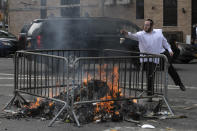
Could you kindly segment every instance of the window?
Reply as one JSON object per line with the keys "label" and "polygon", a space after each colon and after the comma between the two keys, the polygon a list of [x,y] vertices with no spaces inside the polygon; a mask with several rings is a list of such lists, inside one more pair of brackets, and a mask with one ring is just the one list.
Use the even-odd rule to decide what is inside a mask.
{"label": "window", "polygon": [[46,6],[46,0],[41,0],[41,6]]}
{"label": "window", "polygon": [[46,0],[41,0],[41,4],[40,2],[41,6],[45,6],[46,7],[41,7],[40,11],[40,15],[41,19],[43,19],[47,17],[47,13],[46,4]]}
{"label": "window", "polygon": [[5,9],[6,7],[6,1],[4,0],[0,0],[0,9]]}
{"label": "window", "polygon": [[45,19],[47,16],[47,12],[46,7],[45,9],[41,9],[40,12],[40,17],[41,19]]}
{"label": "window", "polygon": [[144,0],[136,0],[136,19],[144,19]]}
{"label": "window", "polygon": [[[79,6],[75,7],[77,6],[73,7],[62,7],[61,10],[61,16],[66,17],[79,17],[80,15],[80,7]],[[80,4],[80,0],[61,0],[61,5],[67,5],[76,4]]]}
{"label": "window", "polygon": [[163,6],[163,25],[166,26],[177,26],[177,0],[164,0],[163,3],[164,1]]}

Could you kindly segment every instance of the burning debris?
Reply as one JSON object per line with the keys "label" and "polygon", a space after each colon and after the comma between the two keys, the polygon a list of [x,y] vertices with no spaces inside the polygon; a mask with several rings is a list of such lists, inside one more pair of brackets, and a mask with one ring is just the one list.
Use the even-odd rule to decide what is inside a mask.
{"label": "burning debris", "polygon": [[18,118],[34,117],[39,117],[37,116],[42,117],[48,119],[52,119],[54,115],[53,113],[54,113],[55,106],[54,102],[52,102],[48,100],[42,99],[38,97],[35,101],[36,102],[21,102],[20,100],[16,100],[14,103],[15,107],[16,107],[16,111],[11,112],[13,116],[14,117],[8,117],[11,118],[15,118],[20,119]]}
{"label": "burning debris", "polygon": [[[125,120],[127,121],[131,120],[138,121],[142,119],[143,117],[147,112],[147,106],[139,104],[136,99],[133,99],[121,101],[112,101],[114,100],[107,101],[103,101],[110,99],[106,97],[113,97],[110,94],[112,93],[109,86],[106,82],[98,80],[91,80],[86,83],[82,83],[84,87],[79,87],[75,88],[75,90],[74,99],[78,101],[83,100],[101,99],[101,102],[78,104],[74,105],[74,110],[76,114],[76,116],[79,122],[84,124],[89,123],[94,121],[98,122],[113,121],[121,121]],[[34,102],[31,102],[25,103],[18,100],[15,101],[14,104],[18,109],[17,113],[13,113],[13,118],[36,117],[40,116],[39,117],[47,119],[52,119],[59,111],[62,107],[63,106],[61,103],[57,102],[53,102],[50,100],[46,99],[42,99],[38,97]],[[69,115],[68,110],[64,110],[58,118],[63,121],[68,122],[73,122],[75,121],[73,117],[74,116]],[[61,92],[59,95],[54,97],[62,100],[66,101],[67,98],[72,99],[71,96],[67,97],[67,92]],[[114,94],[114,97],[119,97],[121,100],[121,90],[118,91],[120,92]],[[153,111],[159,111],[158,109],[161,105],[161,103],[159,103]]]}

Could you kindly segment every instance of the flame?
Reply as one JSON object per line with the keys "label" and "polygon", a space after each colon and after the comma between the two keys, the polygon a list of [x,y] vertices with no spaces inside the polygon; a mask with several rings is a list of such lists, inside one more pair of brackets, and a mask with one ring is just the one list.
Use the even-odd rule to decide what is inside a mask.
{"label": "flame", "polygon": [[118,115],[120,114],[119,111],[115,111],[115,114]]}
{"label": "flame", "polygon": [[119,75],[118,71],[118,67],[115,66],[111,76],[114,77],[110,79],[113,79],[113,84],[112,81],[108,81],[107,83],[111,91],[114,91],[112,93],[114,98],[118,97],[117,94],[120,94],[122,97],[121,89],[118,88]]}
{"label": "flame", "polygon": [[[102,100],[106,100],[116,98],[120,96],[122,96],[121,89],[118,88],[119,75],[118,70],[119,68],[115,66],[113,70],[109,76],[112,76],[112,78],[108,78],[107,84],[110,90],[110,93],[112,93],[111,96],[108,92],[107,96],[106,96],[100,99]],[[112,109],[114,108],[113,103],[114,105],[114,101],[110,101],[106,102],[103,102],[97,103],[95,111],[96,113],[100,111],[101,110],[102,110],[108,113],[112,113],[113,111]],[[104,70],[106,66],[107,65],[104,65],[101,71],[101,75],[102,75],[104,80],[106,80],[106,72]]]}
{"label": "flame", "polygon": [[32,104],[32,108],[38,108],[36,107],[40,106],[40,100],[41,100],[38,96],[37,99],[35,103],[36,104]]}
{"label": "flame", "polygon": [[36,100],[36,102],[34,103],[30,103],[30,105],[26,106],[28,105],[24,105],[24,107],[31,109],[34,109],[40,106],[40,104],[41,98],[37,97]]}
{"label": "flame", "polygon": [[134,99],[132,100],[134,104],[135,102],[137,105],[137,99]]}
{"label": "flame", "polygon": [[[33,103],[33,102],[29,104],[31,105],[24,105],[25,108],[32,109],[38,108],[40,105],[41,98],[39,97],[37,97],[36,100],[37,101]],[[48,93],[49,97],[49,98],[53,98],[55,94],[57,97],[60,93],[60,90],[54,90],[53,88],[49,88],[49,93],[48,91],[49,95]],[[53,102],[49,102],[49,107],[52,107],[54,103]],[[56,81],[56,87],[60,87],[60,85],[58,81]],[[61,88],[57,88],[55,89],[59,89]]]}
{"label": "flame", "polygon": [[52,107],[54,103],[55,102],[49,102],[49,107]]}
{"label": "flame", "polygon": [[[96,113],[100,111],[101,110],[102,110],[108,113],[112,113],[112,112],[114,101],[109,101],[107,102],[101,102],[96,104],[96,108],[95,111]],[[113,99],[112,98],[112,97],[108,95],[105,97],[101,98],[101,100]]]}
{"label": "flame", "polygon": [[91,75],[90,74],[86,72],[87,75],[85,76],[88,76],[83,79],[83,83],[86,87],[88,82],[89,81],[91,80]]}
{"label": "flame", "polygon": [[[36,102],[29,103],[31,104],[29,105],[24,105],[24,107],[30,109],[34,109],[38,108],[41,104],[40,104],[42,100],[42,98],[38,97],[36,98]],[[55,103],[50,101],[48,105],[50,106],[48,107],[52,107],[54,104]]]}

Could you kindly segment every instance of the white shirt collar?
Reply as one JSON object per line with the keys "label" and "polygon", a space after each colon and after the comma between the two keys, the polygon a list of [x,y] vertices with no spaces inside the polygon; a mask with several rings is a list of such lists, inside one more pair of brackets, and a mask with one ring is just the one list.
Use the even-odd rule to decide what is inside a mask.
{"label": "white shirt collar", "polygon": [[147,32],[143,30],[143,33],[146,34],[152,34],[156,32],[154,28],[153,31],[151,33],[147,33]]}

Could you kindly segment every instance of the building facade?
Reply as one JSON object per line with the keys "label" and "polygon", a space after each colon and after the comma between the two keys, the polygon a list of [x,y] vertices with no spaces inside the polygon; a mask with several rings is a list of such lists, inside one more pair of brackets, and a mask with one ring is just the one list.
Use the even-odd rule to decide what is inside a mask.
{"label": "building facade", "polygon": [[197,23],[196,16],[196,11],[195,6],[192,6],[196,0],[16,0],[8,0],[9,9],[8,17],[9,31],[17,35],[20,31],[23,25],[28,23],[35,19],[51,17],[82,17],[86,16],[91,17],[112,17],[126,19],[136,24],[142,28],[145,19],[150,18],[155,21],[155,28],[160,28],[168,35],[174,36],[178,41],[190,43],[190,38],[191,34],[192,24]]}

